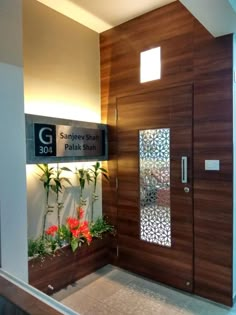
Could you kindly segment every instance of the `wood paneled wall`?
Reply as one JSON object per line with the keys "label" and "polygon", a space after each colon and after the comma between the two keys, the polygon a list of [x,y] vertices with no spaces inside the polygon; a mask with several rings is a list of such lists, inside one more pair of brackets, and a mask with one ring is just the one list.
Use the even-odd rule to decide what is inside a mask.
{"label": "wood paneled wall", "polygon": [[[109,124],[109,160],[107,165],[111,178],[110,184],[104,182],[103,189],[103,211],[116,226],[117,220],[117,204],[116,183],[117,167],[116,102],[117,98],[124,96],[137,94],[180,85],[192,83],[194,88],[193,99],[193,118],[194,136],[193,140],[194,156],[193,176],[194,180],[194,275],[195,282],[193,291],[197,294],[228,305],[232,304],[232,220],[233,216],[232,199],[232,52],[233,40],[231,35],[214,39],[178,1],[137,18],[105,32],[100,35],[101,59],[101,74],[102,116],[103,122]],[[162,72],[161,80],[154,81],[143,84],[139,84],[139,60],[140,52],[157,46],[161,46]],[[205,172],[203,162],[207,159],[220,159],[220,172]],[[113,249],[115,262],[115,243]]]}
{"label": "wood paneled wall", "polygon": [[15,284],[0,276],[0,314],[3,315],[62,315],[66,313],[62,312],[64,313],[58,311],[29,293],[21,288]]}
{"label": "wood paneled wall", "polygon": [[[216,39],[212,39],[202,26],[196,22],[194,32],[194,151],[194,216],[195,258],[194,262],[195,278],[195,293],[229,305],[232,301],[232,268],[233,190],[233,168],[232,161],[233,157],[232,134],[233,129],[232,120],[232,88],[233,84],[232,79],[232,47],[233,43],[232,36],[226,36]],[[220,172],[204,172],[204,160],[212,160],[220,160]]]}

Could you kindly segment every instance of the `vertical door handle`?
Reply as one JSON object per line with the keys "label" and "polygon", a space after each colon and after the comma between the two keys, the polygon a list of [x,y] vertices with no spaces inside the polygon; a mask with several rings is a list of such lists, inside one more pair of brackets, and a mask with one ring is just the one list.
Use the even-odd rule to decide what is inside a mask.
{"label": "vertical door handle", "polygon": [[187,156],[182,156],[181,159],[181,182],[183,183],[187,183],[188,177],[188,173],[187,175],[188,169],[188,161]]}

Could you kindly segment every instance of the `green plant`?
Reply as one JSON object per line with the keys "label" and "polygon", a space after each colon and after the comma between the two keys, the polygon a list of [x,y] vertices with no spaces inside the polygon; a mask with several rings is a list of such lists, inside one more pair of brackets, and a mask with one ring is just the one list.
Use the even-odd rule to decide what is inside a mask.
{"label": "green plant", "polygon": [[28,255],[29,257],[38,256],[45,256],[49,254],[51,254],[51,245],[46,238],[42,237],[39,238],[34,240],[33,239],[29,239],[28,242]]}
{"label": "green plant", "polygon": [[93,221],[94,213],[94,204],[97,199],[98,201],[98,196],[96,192],[98,179],[99,176],[103,176],[105,179],[109,181],[109,177],[108,172],[105,168],[101,167],[101,166],[100,162],[95,162],[97,163],[91,166],[93,167],[88,170],[92,173],[92,179],[94,184],[92,196],[91,216],[91,222]]}
{"label": "green plant", "polygon": [[87,182],[88,186],[92,180],[89,169],[81,168],[80,169],[76,168],[75,173],[79,182],[80,190],[80,197],[79,206],[87,205],[86,204],[86,202],[83,197],[83,194],[86,182]]}
{"label": "green plant", "polygon": [[58,169],[54,170],[54,176],[51,180],[55,183],[51,185],[51,189],[56,193],[57,214],[58,224],[59,228],[61,224],[60,215],[61,210],[63,207],[63,203],[59,201],[59,197],[63,190],[64,186],[63,187],[63,182],[67,182],[70,185],[72,185],[70,181],[67,177],[62,177],[61,175],[63,171],[71,172],[71,170],[69,168],[65,167],[59,168],[59,164],[57,164],[57,168]]}
{"label": "green plant", "polygon": [[92,237],[101,238],[102,238],[103,233],[108,233],[106,232],[113,233],[114,233],[114,227],[108,223],[104,217],[98,217],[95,222],[91,222],[90,225],[90,230]]}
{"label": "green plant", "polygon": [[44,237],[44,233],[46,225],[46,221],[48,213],[53,212],[53,206],[50,206],[49,203],[49,193],[52,188],[52,182],[54,174],[54,168],[49,166],[48,164],[37,164],[37,166],[42,172],[41,176],[40,174],[40,180],[43,184],[44,190],[45,188],[46,197],[46,201],[45,212],[43,218],[42,237]]}
{"label": "green plant", "polygon": [[28,242],[28,256],[31,257],[35,256],[38,252],[38,245],[37,240],[29,239]]}
{"label": "green plant", "polygon": [[59,227],[54,225],[49,227],[45,232],[47,236],[50,240],[54,246],[57,245],[61,246],[64,243],[70,244],[73,252],[83,243],[86,242],[89,244],[91,243],[92,239],[88,222],[83,220],[83,217],[84,213],[82,208],[80,211],[80,217],[78,218],[68,217],[66,221],[66,224]]}
{"label": "green plant", "polygon": [[96,221],[89,224],[88,221],[84,221],[84,212],[82,208],[79,208],[79,218],[68,217],[65,224],[64,224],[59,227],[55,225],[50,226],[45,232],[45,236],[39,238],[35,240],[31,239],[28,240],[28,256],[31,257],[37,256],[38,257],[43,257],[47,255],[51,255],[55,253],[55,251],[64,245],[70,244],[72,251],[74,252],[84,243],[90,244],[93,238],[102,238],[104,233],[114,233],[114,227],[108,223],[105,218],[98,218]]}

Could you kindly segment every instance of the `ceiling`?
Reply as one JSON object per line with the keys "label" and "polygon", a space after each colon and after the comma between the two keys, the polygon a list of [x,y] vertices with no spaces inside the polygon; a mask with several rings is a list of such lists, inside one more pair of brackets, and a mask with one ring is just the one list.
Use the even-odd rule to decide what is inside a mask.
{"label": "ceiling", "polygon": [[99,33],[118,25],[145,13],[175,1],[180,1],[208,30],[212,35],[216,37],[236,32],[236,11],[236,0],[138,0],[62,0],[58,1],[52,0],[36,0],[63,14],[82,24]]}

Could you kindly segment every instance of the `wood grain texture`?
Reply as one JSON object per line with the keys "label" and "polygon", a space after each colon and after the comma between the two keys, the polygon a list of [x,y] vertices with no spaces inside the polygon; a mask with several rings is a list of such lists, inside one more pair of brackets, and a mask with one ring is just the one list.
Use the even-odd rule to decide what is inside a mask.
{"label": "wood grain texture", "polygon": [[[191,172],[192,150],[192,85],[163,89],[152,92],[119,98],[117,102],[118,118],[117,130],[118,134],[118,176],[119,180],[118,197],[118,237],[119,255],[118,262],[120,266],[165,283],[191,292],[193,288],[193,224],[192,201],[192,176]],[[139,130],[158,128],[170,128],[170,150],[171,160],[170,164],[171,216],[171,248],[148,243],[140,239],[140,216],[139,161]],[[181,183],[181,155],[188,156],[189,165],[188,184]],[[190,188],[190,193],[186,194],[184,190],[185,185]]]}
{"label": "wood grain texture", "polygon": [[[195,263],[194,267],[195,273],[195,293],[228,305],[232,305],[232,276],[233,208],[233,177],[232,154],[233,150],[232,133],[233,128],[232,121],[232,59],[232,36],[226,36],[216,39],[212,39],[202,26],[195,22],[194,32],[195,36],[194,47],[194,67],[195,71],[194,84],[194,166],[195,208],[194,206]],[[204,161],[208,159],[215,159],[220,160],[220,172],[205,172]]]}
{"label": "wood grain texture", "polygon": [[[177,2],[172,5],[163,7],[161,10],[156,10],[144,15],[101,34],[100,39],[101,61],[101,92],[102,114],[102,122],[109,124],[109,157],[108,168],[111,179],[110,183],[103,182],[103,208],[105,213],[112,221],[116,226],[116,203],[117,197],[115,187],[116,183],[115,179],[117,175],[117,144],[116,121],[116,101],[118,97],[134,94],[146,93],[146,92],[177,85],[181,85],[181,82],[191,82],[193,70],[193,39],[192,35],[193,25],[193,18],[189,12],[183,8],[181,4]],[[140,53],[145,50],[152,48],[157,46],[161,46],[162,61],[162,79],[157,81],[148,82],[144,84],[140,84],[139,79],[139,69]]]}
{"label": "wood grain texture", "polygon": [[18,287],[4,278],[0,276],[0,296],[2,297],[0,301],[0,310],[2,315],[28,315],[26,314],[35,315],[62,315],[61,312],[55,310],[27,292]]}
{"label": "wood grain texture", "polygon": [[[111,132],[109,136],[110,156],[108,163],[111,179],[109,184],[105,183],[103,194],[103,208],[105,213],[112,218],[112,223],[117,224],[117,196],[115,187],[117,172],[117,135],[115,113],[116,103],[119,98],[187,84],[193,84],[193,126],[194,130],[193,147],[193,177],[194,229],[194,292],[202,296],[228,305],[232,305],[232,219],[233,215],[232,178],[233,169],[232,162],[232,47],[233,40],[231,35],[218,38],[213,38],[186,9],[177,1],[171,4],[137,18],[105,32],[100,35],[101,59],[101,86],[102,116],[103,122],[108,123]],[[139,58],[140,52],[157,46],[161,46],[162,71],[161,80],[154,81],[143,84],[139,84]],[[123,228],[137,218],[131,218],[134,211],[132,200],[132,193],[138,193],[134,191],[118,197],[121,205],[129,203],[130,210]],[[204,167],[204,159],[219,159],[221,167],[220,172],[205,172]],[[123,267],[128,266],[137,253],[134,242],[131,252],[123,250]],[[130,112],[129,116],[129,122],[124,128],[124,133],[129,130],[135,115],[140,115],[140,112]],[[125,175],[127,180],[126,187],[134,176],[131,164]],[[128,152],[121,162],[125,165],[130,165]],[[123,243],[128,242],[127,237],[118,233],[118,239]],[[134,235],[137,231],[131,230]],[[156,263],[158,258],[153,258]],[[152,263],[150,258],[150,267]]]}
{"label": "wood grain texture", "polygon": [[29,261],[29,283],[33,286],[47,294],[52,294],[70,284],[71,284],[85,276],[110,263],[109,245],[111,238],[107,236],[102,239],[94,239],[90,246],[84,245],[77,251],[74,254],[69,246],[57,251],[54,256],[49,256],[42,258],[36,258]]}

